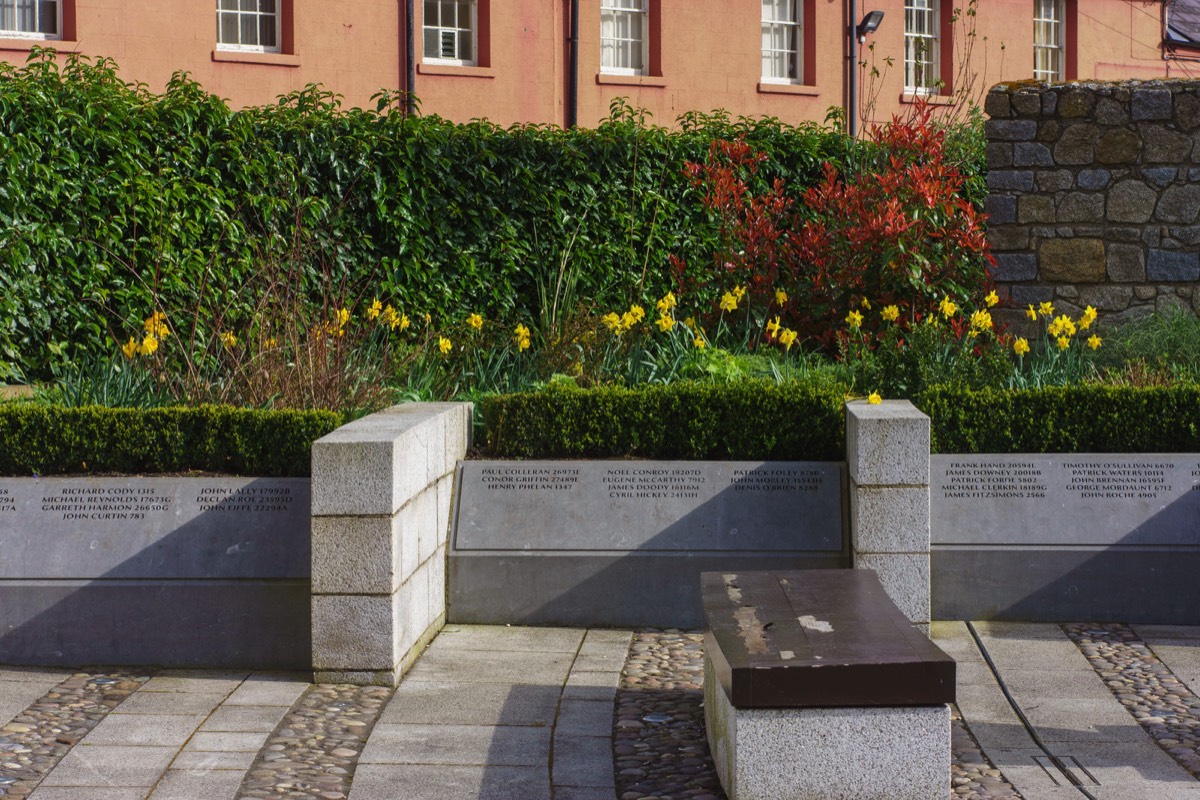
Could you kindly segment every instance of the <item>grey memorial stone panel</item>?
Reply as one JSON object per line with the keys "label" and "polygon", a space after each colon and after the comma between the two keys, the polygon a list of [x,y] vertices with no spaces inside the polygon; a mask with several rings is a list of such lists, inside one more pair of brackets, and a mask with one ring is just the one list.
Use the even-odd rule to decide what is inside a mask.
{"label": "grey memorial stone panel", "polygon": [[931,457],[931,543],[936,544],[1081,545],[1200,545],[1200,455],[1096,455],[1056,454],[1052,455],[944,455]]}
{"label": "grey memorial stone panel", "polygon": [[944,455],[931,457],[931,600],[934,619],[1002,619],[1044,621],[1096,619],[1183,624],[1200,624],[1200,583],[1194,579],[1200,568],[1200,454],[1052,454],[1048,455]]}
{"label": "grey memorial stone panel", "polygon": [[173,477],[0,478],[0,579],[157,578],[306,578],[309,572],[310,480],[290,478]]}
{"label": "grey memorial stone panel", "polygon": [[470,461],[460,466],[455,543],[456,550],[629,551],[840,551],[842,547],[842,478],[839,464],[815,462],[738,462],[538,461],[520,462]]}
{"label": "grey memorial stone panel", "polygon": [[448,565],[448,620],[456,623],[703,627],[699,576],[701,571],[842,568],[850,566],[844,531],[844,464],[808,462],[661,462],[627,461],[464,462],[460,467],[455,495],[457,507]]}
{"label": "grey memorial stone panel", "polygon": [[310,480],[302,479],[211,477],[111,477],[0,478],[0,662],[73,666],[91,663],[301,669],[310,666]]}

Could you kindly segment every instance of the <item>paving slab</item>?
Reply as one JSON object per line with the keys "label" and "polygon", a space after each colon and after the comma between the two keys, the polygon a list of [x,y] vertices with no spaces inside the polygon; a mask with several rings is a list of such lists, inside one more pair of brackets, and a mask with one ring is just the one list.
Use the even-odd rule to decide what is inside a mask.
{"label": "paving slab", "polygon": [[166,770],[179,749],[171,746],[87,745],[81,744],[70,751],[46,777],[41,785],[46,787],[61,786],[102,787],[106,788],[125,787],[152,787]]}
{"label": "paving slab", "polygon": [[169,769],[147,800],[236,800],[243,778],[243,771],[213,770],[203,772],[175,769]]}
{"label": "paving slab", "polygon": [[583,628],[557,628],[517,626],[471,625],[451,624],[444,627],[435,641],[438,651],[456,649],[489,651],[499,646],[505,649],[526,652],[561,653],[576,654],[588,630]]}
{"label": "paving slab", "polygon": [[560,685],[565,681],[573,661],[574,653],[548,652],[534,652],[492,649],[482,650],[449,650],[431,646],[409,672],[404,680],[421,681],[438,681],[455,680],[467,683],[491,683],[541,685]]}
{"label": "paving slab", "polygon": [[395,800],[399,798],[426,800],[539,800],[552,800],[544,764],[537,767],[499,767],[415,765],[359,764],[348,800]]}
{"label": "paving slab", "polygon": [[284,706],[231,706],[227,704],[216,709],[200,726],[200,732],[240,732],[269,734],[282,719],[288,708]]}
{"label": "paving slab", "polygon": [[85,736],[80,745],[85,747],[99,745],[156,745],[182,747],[205,720],[205,714],[143,714],[127,713],[118,715],[110,714]]}
{"label": "paving slab", "polygon": [[256,673],[251,675],[234,690],[225,701],[226,706],[248,705],[255,706],[279,706],[290,707],[309,686],[311,675]]}
{"label": "paving slab", "polygon": [[535,725],[549,727],[553,723],[560,698],[560,689],[555,685],[514,687],[504,683],[465,683],[453,680],[428,681],[406,680],[397,689],[396,700],[387,706],[380,718],[380,723],[440,723],[454,725]]}
{"label": "paving slab", "polygon": [[40,680],[28,680],[16,681],[0,680],[0,727],[10,721],[21,712],[56,686],[63,679],[44,678]]}
{"label": "paving slab", "polygon": [[551,732],[549,728],[522,726],[488,726],[393,724],[379,723],[375,728],[359,760],[359,764],[386,764],[544,767],[549,763]]}

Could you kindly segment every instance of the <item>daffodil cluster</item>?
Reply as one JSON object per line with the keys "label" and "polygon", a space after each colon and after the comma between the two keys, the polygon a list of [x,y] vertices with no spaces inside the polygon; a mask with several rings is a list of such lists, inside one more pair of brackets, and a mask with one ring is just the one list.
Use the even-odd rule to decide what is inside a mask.
{"label": "daffodil cluster", "polygon": [[133,359],[136,355],[147,356],[154,354],[158,349],[161,341],[169,336],[170,332],[166,322],[166,316],[163,312],[155,311],[143,321],[144,336],[139,340],[133,336],[121,347],[121,351],[126,359]]}

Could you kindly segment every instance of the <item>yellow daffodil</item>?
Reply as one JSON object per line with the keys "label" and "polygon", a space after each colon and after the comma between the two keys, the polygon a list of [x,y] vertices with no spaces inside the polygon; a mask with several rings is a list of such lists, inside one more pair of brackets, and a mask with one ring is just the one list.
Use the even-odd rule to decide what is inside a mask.
{"label": "yellow daffodil", "polygon": [[677,302],[673,292],[669,292],[658,301],[657,300],[656,306],[661,315],[665,315],[670,311],[676,307]]}
{"label": "yellow daffodil", "polygon": [[775,299],[777,304],[781,306],[785,306],[788,302],[788,296],[786,292],[782,289],[777,289],[775,292]]}
{"label": "yellow daffodil", "polygon": [[795,342],[798,334],[793,330],[785,328],[779,333],[779,340],[789,352]]}
{"label": "yellow daffodil", "polygon": [[684,325],[691,331],[695,332],[696,326],[695,318],[691,316],[684,319]]}
{"label": "yellow daffodil", "polygon": [[1059,336],[1056,341],[1057,346],[1060,350],[1064,350],[1068,349],[1070,345],[1070,341],[1069,337],[1065,336]]}
{"label": "yellow daffodil", "polygon": [[776,316],[773,320],[768,321],[766,325],[766,330],[769,338],[774,338],[778,333],[781,327],[780,321],[780,317]]}
{"label": "yellow daffodil", "polygon": [[524,351],[530,347],[531,339],[531,333],[529,328],[522,324],[518,324],[515,329],[514,333],[514,337],[519,351]]}
{"label": "yellow daffodil", "polygon": [[269,349],[277,347],[277,340],[272,337],[268,337],[264,342],[264,347]]}
{"label": "yellow daffodil", "polygon": [[993,326],[993,321],[989,312],[984,309],[980,309],[972,313],[970,324],[971,329],[977,331],[990,330]]}
{"label": "yellow daffodil", "polygon": [[448,355],[452,349],[452,342],[447,338],[443,337],[439,337],[438,342],[438,348],[442,355]]}
{"label": "yellow daffodil", "polygon": [[1048,301],[1039,303],[1039,313],[1045,317],[1052,317],[1054,314],[1054,307],[1052,303]]}
{"label": "yellow daffodil", "polygon": [[694,339],[693,344],[696,349],[704,349],[707,344],[705,340],[702,335],[697,335]]}
{"label": "yellow daffodil", "polygon": [[865,297],[861,299],[860,304],[862,308],[870,311],[872,307],[868,299]]}
{"label": "yellow daffodil", "polygon": [[720,303],[720,309],[724,312],[731,312],[737,309],[738,301],[734,294],[727,292],[722,296]]}
{"label": "yellow daffodil", "polygon": [[622,331],[628,331],[638,322],[637,317],[631,312],[625,312],[621,318],[621,325]]}
{"label": "yellow daffodil", "polygon": [[635,320],[637,323],[643,320],[645,316],[645,311],[643,307],[634,303],[630,308],[629,313]]}
{"label": "yellow daffodil", "polygon": [[473,313],[468,316],[467,321],[468,325],[473,329],[478,331],[483,327],[483,319],[481,315],[477,313]]}
{"label": "yellow daffodil", "polygon": [[1026,313],[1027,316],[1030,320],[1035,321],[1038,319],[1038,314],[1034,307],[1030,304]]}
{"label": "yellow daffodil", "polygon": [[351,320],[351,311],[347,308],[344,307],[337,310],[335,319],[339,327],[343,327]]}
{"label": "yellow daffodil", "polygon": [[221,340],[225,349],[231,349],[237,345],[238,340],[235,334],[230,331],[226,331],[221,334]]}
{"label": "yellow daffodil", "polygon": [[601,322],[607,327],[610,332],[616,333],[620,333],[622,329],[621,317],[614,312],[609,312],[601,317]]}
{"label": "yellow daffodil", "polygon": [[746,290],[744,286],[736,286],[732,289],[732,293],[736,299],[739,303],[743,298],[745,294]]}
{"label": "yellow daffodil", "polygon": [[989,308],[994,306],[998,304],[999,300],[998,294],[993,290],[986,295],[984,299],[986,304]]}
{"label": "yellow daffodil", "polygon": [[661,332],[666,332],[672,329],[675,324],[675,320],[669,316],[665,315],[656,320],[656,324]]}
{"label": "yellow daffodil", "polygon": [[867,399],[869,404],[879,404],[883,401],[881,395],[877,392],[872,392]]}
{"label": "yellow daffodil", "polygon": [[383,310],[382,302],[378,298],[374,298],[370,306],[367,311],[367,317],[370,321],[379,318]]}
{"label": "yellow daffodil", "polygon": [[151,355],[157,351],[159,344],[158,338],[148,333],[143,339],[137,351],[142,355],[145,356]]}
{"label": "yellow daffodil", "polygon": [[957,305],[947,296],[945,296],[939,305],[939,310],[942,315],[948,319],[956,314],[958,310]]}
{"label": "yellow daffodil", "polygon": [[861,325],[863,320],[862,314],[857,311],[851,311],[845,319],[845,321],[852,330],[858,329]]}
{"label": "yellow daffodil", "polygon": [[1095,308],[1089,305],[1087,306],[1078,323],[1080,330],[1087,330],[1098,317],[1098,313]]}
{"label": "yellow daffodil", "polygon": [[155,337],[160,340],[164,339],[170,334],[166,324],[166,316],[164,313],[155,311],[144,322],[144,329],[148,335]]}
{"label": "yellow daffodil", "polygon": [[138,353],[139,347],[138,341],[131,336],[127,343],[121,347],[121,351],[127,359],[131,359]]}
{"label": "yellow daffodil", "polygon": [[1027,339],[1023,338],[1018,338],[1014,343],[1013,347],[1014,353],[1018,356],[1023,356],[1031,351]]}
{"label": "yellow daffodil", "polygon": [[1048,325],[1047,330],[1052,336],[1073,336],[1076,332],[1076,327],[1073,321],[1066,315],[1061,315],[1054,319],[1050,325]]}
{"label": "yellow daffodil", "polygon": [[885,321],[892,322],[896,321],[899,316],[899,310],[897,305],[888,305],[883,308],[881,312],[881,316]]}
{"label": "yellow daffodil", "polygon": [[1102,344],[1102,339],[1097,335],[1093,334],[1087,341],[1088,346],[1093,350],[1098,349]]}
{"label": "yellow daffodil", "polygon": [[431,314],[427,311],[423,316],[425,324],[427,325],[431,323]]}

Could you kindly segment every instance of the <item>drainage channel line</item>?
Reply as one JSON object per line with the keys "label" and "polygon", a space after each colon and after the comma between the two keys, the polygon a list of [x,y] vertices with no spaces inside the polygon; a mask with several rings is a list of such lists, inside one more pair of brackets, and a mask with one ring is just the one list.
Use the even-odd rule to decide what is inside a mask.
{"label": "drainage channel line", "polygon": [[1118,701],[1137,721],[1151,738],[1189,774],[1200,780],[1200,700],[1152,650],[1129,625],[1116,623],[1082,623],[1062,625],[1064,632],[1072,640]]}
{"label": "drainage channel line", "polygon": [[1052,753],[1050,749],[1037,732],[1018,704],[1001,677],[1000,673],[972,622],[968,621],[966,625],[979,650],[993,675],[996,682],[1013,711],[1038,748],[1042,750],[1051,764],[1068,779],[1073,787],[1090,800],[1099,800],[1096,796],[1086,789],[1070,767],[1064,764],[1060,758]]}
{"label": "drainage channel line", "polygon": [[323,798],[344,798],[349,794],[357,764],[369,736],[394,690],[390,687],[317,684],[308,687],[284,716],[255,758],[237,794],[238,799],[290,797]]}
{"label": "drainage channel line", "polygon": [[0,797],[24,797],[33,791],[49,773],[86,734],[126,699],[149,680],[152,673],[137,674],[115,671],[87,671],[79,671],[58,684],[5,725],[0,726]]}

